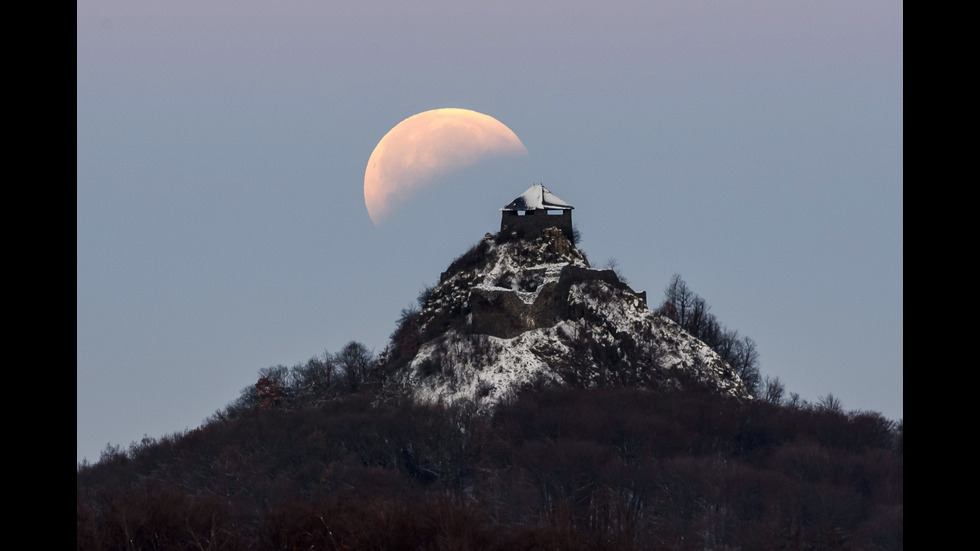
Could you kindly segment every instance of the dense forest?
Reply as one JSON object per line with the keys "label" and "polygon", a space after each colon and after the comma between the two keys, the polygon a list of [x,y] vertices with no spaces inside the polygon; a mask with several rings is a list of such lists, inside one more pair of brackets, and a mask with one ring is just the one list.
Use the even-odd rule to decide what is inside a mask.
{"label": "dense forest", "polygon": [[405,402],[378,406],[369,385],[314,406],[311,402],[270,400],[245,408],[239,403],[194,430],[157,439],[148,438],[125,449],[107,447],[97,464],[79,466],[77,474],[77,549],[892,549],[903,548],[903,426],[872,412],[843,412],[834,400],[799,405],[728,399],[695,392],[661,393],[632,389],[529,388],[488,418],[464,408],[425,407]]}
{"label": "dense forest", "polygon": [[293,367],[277,366],[261,369],[257,382],[194,430],[132,443],[128,448],[108,445],[97,462],[77,466],[77,549],[186,549],[209,550],[380,549],[656,550],[715,549],[903,549],[903,424],[869,411],[846,411],[831,394],[811,404],[784,390],[778,379],[761,379],[754,343],[719,324],[703,301],[675,275],[659,310],[717,349],[750,382],[757,399],[741,400],[691,389],[671,392],[634,388],[577,388],[531,383],[498,406],[492,415],[481,415],[471,406],[420,405],[385,391],[386,366],[357,341]]}

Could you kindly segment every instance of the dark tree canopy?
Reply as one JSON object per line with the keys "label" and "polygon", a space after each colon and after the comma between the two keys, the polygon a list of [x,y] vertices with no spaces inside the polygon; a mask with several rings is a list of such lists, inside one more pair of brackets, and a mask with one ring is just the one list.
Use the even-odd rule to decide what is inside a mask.
{"label": "dark tree canopy", "polygon": [[379,403],[371,392],[342,394],[315,407],[254,407],[236,419],[217,418],[195,430],[157,440],[147,438],[127,450],[109,446],[98,463],[77,469],[77,549],[218,549],[235,550],[334,549],[561,549],[565,550],[826,549],[903,549],[903,427],[871,412],[842,412],[832,396],[806,407],[730,399],[704,393],[608,389],[537,388],[519,394],[487,418],[464,406],[448,408],[400,402]]}

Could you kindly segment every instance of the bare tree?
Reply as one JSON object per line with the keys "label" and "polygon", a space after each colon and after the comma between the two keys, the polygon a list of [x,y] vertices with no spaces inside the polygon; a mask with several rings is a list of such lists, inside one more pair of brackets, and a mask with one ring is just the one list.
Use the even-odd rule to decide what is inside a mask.
{"label": "bare tree", "polygon": [[767,375],[764,382],[765,389],[762,398],[766,402],[777,405],[781,404],[785,391],[785,387],[778,377],[770,379]]}
{"label": "bare tree", "polygon": [[333,394],[337,379],[336,374],[337,368],[334,361],[333,355],[325,351],[322,355],[313,357],[303,366],[293,367],[293,379],[297,389],[297,393],[306,399],[310,399],[315,402],[328,397]]}
{"label": "bare tree", "polygon": [[686,324],[692,307],[692,303],[694,298],[693,294],[679,274],[674,274],[665,290],[664,300],[664,304],[661,309],[661,313],[683,326]]}
{"label": "bare tree", "polygon": [[335,357],[335,361],[340,368],[344,371],[347,383],[351,391],[357,391],[360,386],[366,379],[370,370],[373,366],[374,361],[372,353],[367,349],[365,345],[355,341],[350,341]]}
{"label": "bare tree", "polygon": [[748,337],[744,337],[735,341],[734,354],[730,363],[745,385],[749,393],[755,396],[760,392],[761,378],[758,366],[759,354],[754,340]]}
{"label": "bare tree", "polygon": [[817,408],[824,411],[839,413],[843,413],[843,407],[839,399],[829,392],[826,396],[818,397],[817,404]]}

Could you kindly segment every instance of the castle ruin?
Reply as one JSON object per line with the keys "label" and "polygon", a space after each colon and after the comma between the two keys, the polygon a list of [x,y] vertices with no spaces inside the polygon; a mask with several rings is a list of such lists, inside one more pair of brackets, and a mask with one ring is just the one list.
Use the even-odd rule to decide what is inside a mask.
{"label": "castle ruin", "polygon": [[557,227],[568,239],[574,243],[571,212],[574,207],[557,197],[541,184],[534,184],[520,196],[501,208],[502,214],[500,231],[502,235],[508,235],[515,234],[519,237],[535,237],[541,234],[547,227]]}

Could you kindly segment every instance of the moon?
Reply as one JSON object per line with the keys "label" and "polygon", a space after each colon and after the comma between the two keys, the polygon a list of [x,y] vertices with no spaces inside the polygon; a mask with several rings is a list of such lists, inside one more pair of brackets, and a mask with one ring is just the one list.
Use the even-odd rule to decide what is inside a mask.
{"label": "moon", "polygon": [[422,112],[405,119],[390,130],[379,142],[369,158],[364,177],[364,199],[370,217],[376,227],[380,227],[391,212],[417,192],[449,173],[491,158],[527,155],[527,149],[513,131],[495,118],[472,110],[457,108],[442,108]]}

